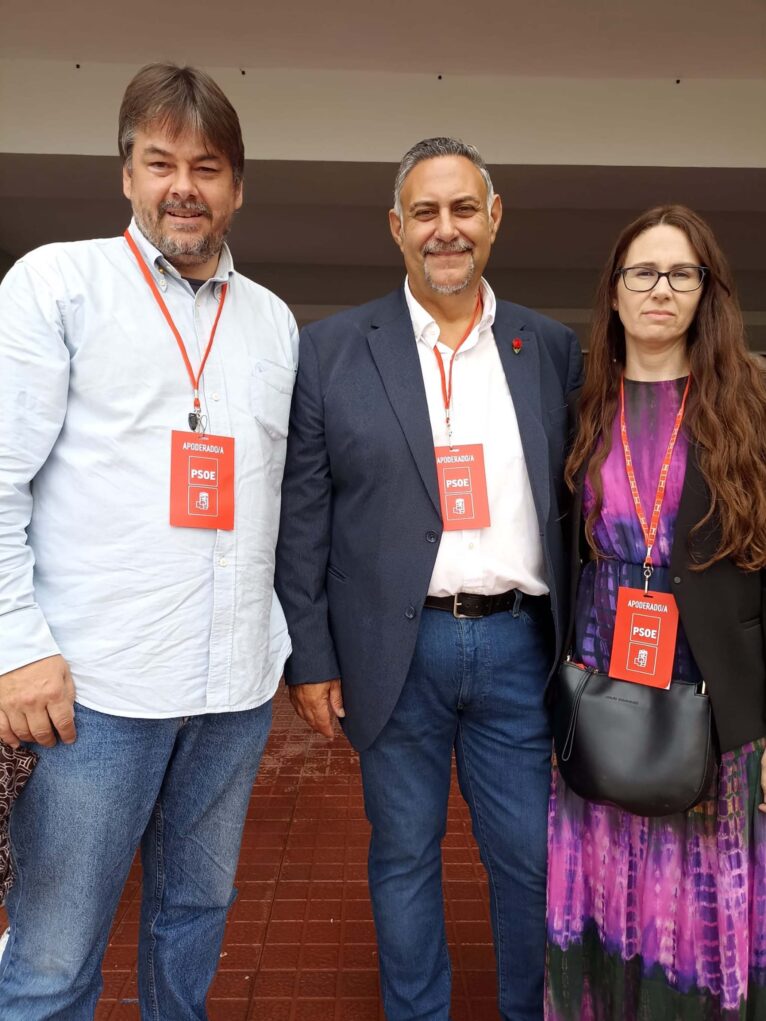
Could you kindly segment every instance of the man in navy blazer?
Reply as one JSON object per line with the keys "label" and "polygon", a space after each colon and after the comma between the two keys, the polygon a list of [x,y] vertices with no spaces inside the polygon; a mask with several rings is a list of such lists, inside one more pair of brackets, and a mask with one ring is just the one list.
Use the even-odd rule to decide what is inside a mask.
{"label": "man in navy blazer", "polygon": [[285,673],[295,710],[317,731],[331,737],[336,715],[360,756],[366,812],[372,827],[368,876],[379,947],[382,995],[388,1021],[449,1021],[450,978],[441,883],[441,853],[454,748],[459,781],[489,880],[500,1014],[507,1021],[542,1019],[547,807],[551,741],[542,695],[568,619],[563,531],[563,460],[567,426],[566,394],[581,384],[582,358],[575,335],[563,326],[520,306],[497,300],[482,274],[501,220],[501,204],[479,152],[454,138],[421,141],[406,154],[398,171],[390,227],[408,270],[403,289],[303,329],[288,441],[276,583],[294,645]]}

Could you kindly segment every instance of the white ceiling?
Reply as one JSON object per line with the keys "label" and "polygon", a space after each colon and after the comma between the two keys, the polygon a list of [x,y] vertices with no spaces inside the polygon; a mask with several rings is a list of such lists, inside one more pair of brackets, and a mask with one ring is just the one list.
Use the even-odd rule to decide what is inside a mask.
{"label": "white ceiling", "polygon": [[140,0],[120,4],[106,0],[35,0],[31,3],[3,0],[0,57],[16,60],[32,59],[141,64],[166,59],[212,67],[337,69],[588,78],[762,78],[766,72],[766,2],[762,0],[486,0],[473,6],[462,0],[389,0],[385,3],[358,0],[255,2],[188,0],[182,4]]}

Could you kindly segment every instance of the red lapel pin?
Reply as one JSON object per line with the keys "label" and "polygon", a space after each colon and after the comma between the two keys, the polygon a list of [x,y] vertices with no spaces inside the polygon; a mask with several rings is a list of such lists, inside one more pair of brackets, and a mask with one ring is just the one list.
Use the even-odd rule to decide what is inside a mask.
{"label": "red lapel pin", "polygon": [[521,339],[517,337],[513,339],[512,344],[512,349],[514,354],[518,355],[521,350],[523,345]]}

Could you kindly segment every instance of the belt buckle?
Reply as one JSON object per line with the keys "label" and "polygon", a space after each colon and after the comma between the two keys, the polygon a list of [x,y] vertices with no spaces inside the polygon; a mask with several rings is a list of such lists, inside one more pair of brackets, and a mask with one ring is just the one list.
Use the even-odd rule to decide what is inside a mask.
{"label": "belt buckle", "polygon": [[457,619],[478,619],[483,615],[480,613],[476,614],[464,613],[459,612],[459,608],[460,604],[459,600],[461,593],[456,593],[453,598],[453,604],[452,615]]}

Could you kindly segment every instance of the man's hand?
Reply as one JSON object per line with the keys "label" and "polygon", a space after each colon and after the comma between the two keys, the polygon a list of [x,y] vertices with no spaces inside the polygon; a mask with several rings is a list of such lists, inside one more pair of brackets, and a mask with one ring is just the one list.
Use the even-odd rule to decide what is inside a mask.
{"label": "man's hand", "polygon": [[329,738],[334,738],[333,719],[345,716],[341,691],[341,679],[335,680],[313,684],[289,685],[289,697],[296,712],[313,730]]}
{"label": "man's hand", "polygon": [[67,663],[60,654],[42,659],[0,676],[0,738],[12,747],[18,747],[22,741],[40,743],[48,748],[56,744],[56,731],[64,743],[73,743],[76,738],[73,709],[75,689]]}

